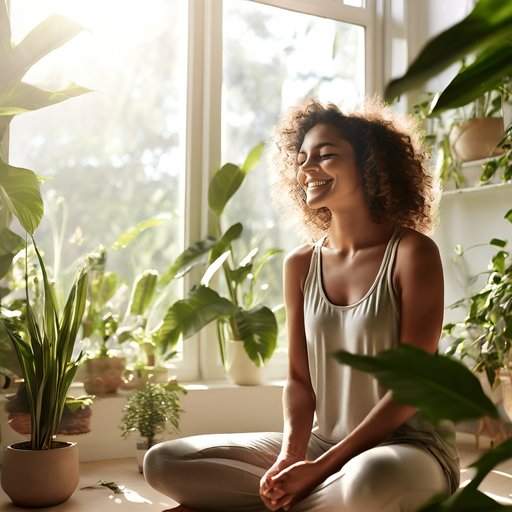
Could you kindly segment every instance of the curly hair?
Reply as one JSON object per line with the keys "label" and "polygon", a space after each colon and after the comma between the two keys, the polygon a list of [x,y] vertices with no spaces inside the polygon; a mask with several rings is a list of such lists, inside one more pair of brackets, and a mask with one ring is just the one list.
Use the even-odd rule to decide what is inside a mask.
{"label": "curly hair", "polygon": [[299,234],[306,240],[313,240],[322,236],[330,226],[331,212],[327,207],[312,209],[306,204],[306,195],[296,178],[298,169],[297,155],[307,132],[318,123],[331,125],[353,147],[356,165],[371,217],[377,223],[389,221],[404,227],[408,227],[427,234],[432,231],[439,195],[439,185],[425,165],[428,155],[422,144],[422,133],[414,118],[394,112],[380,100],[375,97],[366,99],[361,108],[346,115],[333,103],[324,104],[312,98],[295,107],[291,108],[276,127],[274,138],[273,168],[275,173],[272,177],[271,198],[275,206],[286,215],[292,210]]}

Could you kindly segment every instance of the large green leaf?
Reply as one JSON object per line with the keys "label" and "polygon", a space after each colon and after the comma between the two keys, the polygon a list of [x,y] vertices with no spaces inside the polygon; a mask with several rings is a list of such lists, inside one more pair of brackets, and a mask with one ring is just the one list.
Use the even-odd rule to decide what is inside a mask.
{"label": "large green leaf", "polygon": [[265,146],[266,145],[262,142],[253,147],[250,151],[244,162],[240,168],[246,173],[250,172],[257,164],[260,160]]}
{"label": "large green leaf", "polygon": [[0,159],[0,197],[7,208],[12,214],[16,216],[22,226],[28,233],[33,234],[40,222],[44,211],[43,203],[40,191],[40,183],[42,179],[32,171],[27,169],[10,166]]}
{"label": "large green leaf", "polygon": [[116,250],[124,248],[134,241],[139,235],[149,229],[163,224],[171,219],[171,215],[164,213],[159,215],[158,215],[140,222],[134,226],[131,227],[122,233],[112,245],[112,249]]}
{"label": "large green leaf", "polygon": [[154,298],[158,279],[158,272],[155,270],[146,270],[136,279],[130,300],[128,311],[134,315],[144,315]]}
{"label": "large green leaf", "polygon": [[428,418],[434,422],[446,419],[457,421],[479,418],[486,415],[496,418],[500,417],[498,410],[482,389],[479,380],[466,366],[453,358],[437,354],[431,354],[410,344],[401,344],[397,348],[385,351],[373,356],[356,355],[343,350],[332,353],[338,362],[349,365],[356,369],[373,374],[383,386],[393,391],[394,398],[399,402],[415,406]]}
{"label": "large green leaf", "polygon": [[0,278],[6,275],[9,270],[14,257],[24,246],[24,240],[18,235],[6,227],[2,229],[0,229]]}
{"label": "large green leaf", "polygon": [[226,230],[212,249],[209,256],[209,264],[215,260],[223,253],[229,248],[232,241],[237,239],[241,236],[243,229],[243,225],[239,222],[232,225]]}
{"label": "large green leaf", "polygon": [[49,106],[86,93],[92,90],[71,83],[67,88],[56,91],[48,91],[19,81],[9,92],[0,93],[0,116],[12,116],[35,110]]}
{"label": "large green leaf", "polygon": [[238,309],[234,317],[240,339],[243,340],[245,349],[253,362],[258,366],[266,362],[271,357],[275,350],[277,343],[277,339],[278,327],[276,318],[272,310],[265,306],[258,306],[249,310]]}
{"label": "large green leaf", "polygon": [[19,82],[30,68],[43,57],[52,51],[58,48],[76,36],[83,28],[78,23],[63,16],[57,15],[52,15],[39,24],[27,34],[27,36],[16,46],[12,48],[12,50],[5,61],[1,63],[3,71],[0,77],[0,90],[4,90]]}
{"label": "large green leaf", "polygon": [[[166,285],[175,278],[179,271],[193,264],[193,262],[199,258],[204,254],[209,252],[211,248],[215,246],[217,242],[215,238],[208,236],[206,239],[195,242],[182,252],[174,261],[161,277],[159,283],[162,287]],[[182,275],[186,274],[184,271]]]}
{"label": "large green leaf", "polygon": [[226,299],[222,297],[214,290],[205,286],[197,285],[191,289],[187,298],[175,302],[168,310],[161,324],[154,334],[154,339],[162,354],[165,354],[177,341],[181,333],[185,339],[195,334],[206,325],[218,318],[230,316],[234,314],[236,310],[236,306]]}
{"label": "large green leaf", "polygon": [[512,44],[509,43],[490,48],[481,53],[476,60],[457,75],[444,90],[437,100],[430,114],[438,114],[445,110],[466,105],[487,91],[497,88],[506,76],[512,76]]}
{"label": "large green leaf", "polygon": [[208,193],[208,199],[209,207],[219,216],[221,215],[226,205],[242,184],[246,176],[246,172],[236,165],[231,163],[227,163],[218,170],[213,177],[210,183]]}
{"label": "large green leaf", "polygon": [[481,50],[502,40],[505,45],[512,32],[512,2],[505,2],[501,0],[478,0],[472,12],[460,22],[452,26],[435,37],[429,40],[403,76],[388,83],[385,89],[385,98],[388,102],[406,91],[418,86],[450,65],[476,50]]}
{"label": "large green leaf", "polygon": [[512,506],[508,505],[502,505],[482,492],[476,489],[463,487],[459,489],[457,492],[446,499],[438,499],[432,498],[427,505],[421,507],[417,512],[497,512],[512,511]]}

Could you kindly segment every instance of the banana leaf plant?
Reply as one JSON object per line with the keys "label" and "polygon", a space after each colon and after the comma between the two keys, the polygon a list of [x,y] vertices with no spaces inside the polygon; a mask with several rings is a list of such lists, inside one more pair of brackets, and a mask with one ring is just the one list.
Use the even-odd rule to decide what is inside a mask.
{"label": "banana leaf plant", "polygon": [[432,107],[432,113],[439,113],[445,110],[463,106],[473,101],[488,91],[499,88],[512,77],[512,2],[499,0],[478,0],[473,9],[464,19],[428,41],[402,77],[390,81],[386,86],[384,95],[386,100],[390,101],[407,91],[417,87],[443,70],[456,61],[474,55],[472,63],[462,69],[441,93]]}
{"label": "banana leaf plant", "polygon": [[[164,286],[177,277],[182,277],[195,266],[203,264],[202,258],[207,255],[207,266],[200,283],[193,286],[185,298],[174,303],[155,332],[155,340],[161,352],[165,353],[176,344],[180,336],[187,339],[215,320],[221,360],[225,367],[226,338],[243,341],[245,350],[252,361],[259,367],[269,360],[276,348],[278,331],[277,315],[282,308],[282,304],[273,309],[261,304],[255,304],[254,287],[261,271],[269,260],[283,251],[273,247],[256,259],[259,248],[254,248],[236,264],[232,245],[242,235],[243,225],[237,222],[224,231],[221,224],[221,216],[227,204],[242,184],[245,178],[261,158],[264,144],[258,144],[249,153],[241,166],[228,162],[216,171],[209,185],[208,197],[209,207],[215,218],[215,232],[185,249],[159,279],[159,285]],[[228,296],[224,298],[208,284],[218,270],[224,275]]]}
{"label": "banana leaf plant", "polygon": [[[11,27],[7,0],[0,0],[0,94],[0,144],[7,132],[10,121],[16,115],[46,107],[85,93],[90,90],[73,84],[59,91],[48,91],[24,82],[23,78],[33,65],[49,53],[69,41],[81,31],[82,27],[73,21],[62,16],[52,15],[32,29],[22,41],[15,45],[11,41]],[[23,239],[9,228],[13,216],[15,216],[26,231],[32,235],[41,221],[44,209],[39,184],[44,180],[32,170],[11,166],[0,158],[0,279],[6,274],[14,257],[23,247]]]}
{"label": "banana leaf plant", "polygon": [[[489,243],[499,248],[488,265],[488,276],[487,281],[483,288],[469,298],[469,304],[468,313],[463,322],[449,323],[443,327],[443,332],[451,337],[451,343],[447,353],[451,355],[457,355],[462,359],[468,358],[473,362],[472,371],[485,371],[490,385],[494,385],[497,370],[501,368],[512,368],[512,319],[511,315],[512,295],[512,257],[509,251],[504,250],[508,241],[494,238]],[[512,223],[512,209],[504,217]],[[466,301],[458,301],[451,306],[458,307],[464,305]],[[457,248],[461,256],[461,249]]]}
{"label": "banana leaf plant", "polygon": [[[421,414],[435,424],[443,420],[459,421],[477,419],[486,416],[511,424],[510,417],[497,408],[484,392],[478,379],[465,365],[448,355],[432,354],[411,345],[401,344],[396,348],[384,351],[374,356],[357,355],[343,350],[331,353],[337,362],[373,375],[386,389],[391,390],[393,398],[398,402],[416,407]],[[451,496],[440,494],[433,496],[429,502],[421,507],[418,512],[428,512],[511,511],[512,505],[502,505],[478,489],[485,477],[498,465],[512,458],[512,439],[509,439],[488,450],[468,467],[476,469],[474,476],[465,486],[460,488]]]}
{"label": "banana leaf plant", "polygon": [[59,427],[65,406],[67,393],[80,363],[83,353],[73,360],[73,351],[77,335],[85,308],[88,276],[83,267],[76,275],[64,307],[60,314],[53,286],[50,284],[43,259],[37,248],[34,238],[31,236],[43,277],[44,302],[41,312],[35,311],[32,307],[29,296],[28,279],[25,279],[27,336],[25,338],[2,316],[1,321],[15,350],[25,383],[31,418],[31,434],[30,447],[34,450],[52,449],[53,439]]}

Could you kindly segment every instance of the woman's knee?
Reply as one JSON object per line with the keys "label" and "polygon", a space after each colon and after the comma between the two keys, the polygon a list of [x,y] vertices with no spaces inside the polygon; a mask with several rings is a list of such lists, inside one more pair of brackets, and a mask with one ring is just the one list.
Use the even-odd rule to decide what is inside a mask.
{"label": "woman's knee", "polygon": [[173,462],[181,460],[182,450],[178,439],[170,441],[162,442],[150,448],[144,456],[143,465],[143,475],[148,484],[157,489],[162,490],[165,477],[167,480],[172,474],[173,466]]}
{"label": "woman's knee", "polygon": [[[382,450],[378,451],[352,459],[346,467],[346,472],[343,477],[343,497],[348,510],[355,512],[372,512],[414,510],[414,508],[407,508],[411,503],[420,502],[425,502],[428,497],[443,491],[445,484],[445,478],[436,460],[431,460],[430,455],[419,453],[415,454],[411,452],[403,453],[406,449],[397,450]],[[411,455],[416,455],[414,461]]]}

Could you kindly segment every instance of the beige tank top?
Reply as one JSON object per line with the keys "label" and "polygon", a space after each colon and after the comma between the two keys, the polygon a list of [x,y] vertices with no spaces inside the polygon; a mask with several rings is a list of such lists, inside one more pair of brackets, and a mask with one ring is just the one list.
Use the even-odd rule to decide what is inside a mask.
{"label": "beige tank top", "polygon": [[[387,391],[372,375],[339,363],[329,354],[340,349],[363,355],[373,355],[398,345],[400,320],[399,301],[392,286],[392,271],[401,232],[397,227],[389,241],[375,280],[365,295],[355,303],[346,306],[333,304],[328,298],[323,287],[322,274],[321,248],[327,236],[325,235],[314,244],[309,270],[304,285],[304,319],[310,377],[316,397],[316,407],[312,434],[329,443],[336,444],[356,428]],[[456,491],[460,482],[459,460],[455,440],[455,429],[452,421],[444,421],[436,427],[417,413],[379,444],[408,443],[419,445],[432,453],[440,463],[447,477],[452,493]]]}

